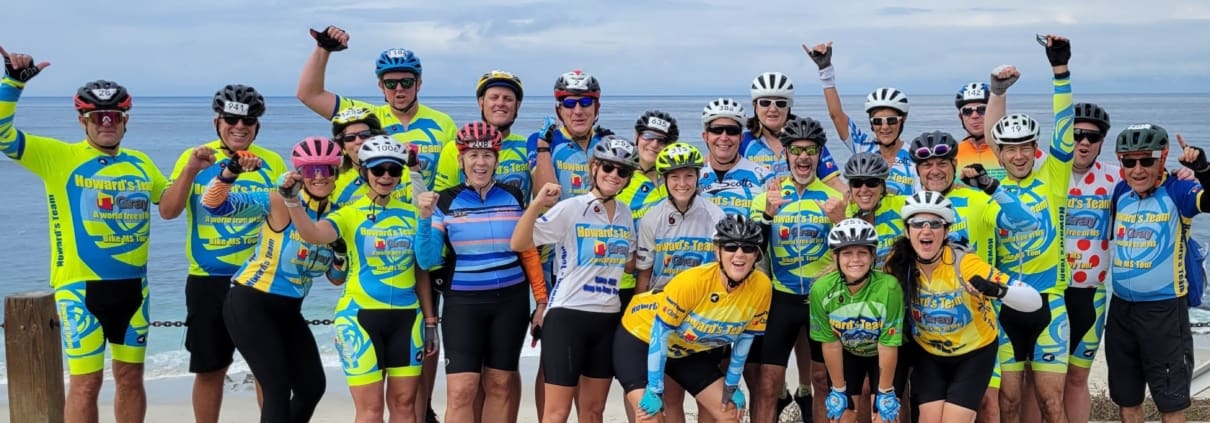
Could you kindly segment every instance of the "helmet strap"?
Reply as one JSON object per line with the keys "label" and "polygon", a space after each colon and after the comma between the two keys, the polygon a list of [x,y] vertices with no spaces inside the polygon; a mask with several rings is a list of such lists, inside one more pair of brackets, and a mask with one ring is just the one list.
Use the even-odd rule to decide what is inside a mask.
{"label": "helmet strap", "polygon": [[939,249],[937,254],[933,258],[925,259],[917,255],[916,259],[917,263],[928,265],[933,264],[939,261],[943,255],[944,249],[944,243],[943,248]]}
{"label": "helmet strap", "polygon": [[[853,281],[849,281],[847,277],[848,276],[844,277],[846,286],[854,286],[862,284],[866,282],[869,278],[872,273],[873,269],[867,270],[865,274]],[[843,277],[843,271],[842,274]]]}

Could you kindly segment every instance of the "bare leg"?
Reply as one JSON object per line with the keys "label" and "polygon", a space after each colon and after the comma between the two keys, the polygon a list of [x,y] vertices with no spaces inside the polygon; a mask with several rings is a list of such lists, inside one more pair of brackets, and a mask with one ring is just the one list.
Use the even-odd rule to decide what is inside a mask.
{"label": "bare leg", "polygon": [[223,390],[227,372],[227,366],[220,370],[196,374],[192,394],[192,402],[196,423],[218,423],[223,397]]}
{"label": "bare leg", "polygon": [[99,414],[97,402],[103,379],[102,370],[92,373],[70,376],[70,381],[64,409],[65,423],[94,423],[99,421]]}
{"label": "bare leg", "polygon": [[[129,363],[113,360],[112,364],[116,388],[114,406],[115,417],[118,422],[123,423],[129,422],[134,423],[140,423],[144,421],[147,407],[146,394],[143,382],[144,372],[144,365],[140,363]],[[214,410],[217,419],[218,409]]]}

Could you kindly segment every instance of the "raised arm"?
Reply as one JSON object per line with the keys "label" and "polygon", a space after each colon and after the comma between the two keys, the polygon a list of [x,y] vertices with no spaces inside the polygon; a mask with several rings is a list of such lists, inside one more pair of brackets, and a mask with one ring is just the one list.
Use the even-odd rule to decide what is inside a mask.
{"label": "raised arm", "polygon": [[556,183],[547,183],[535,192],[535,197],[518,221],[510,241],[510,247],[513,251],[521,252],[534,247],[534,234],[536,222],[546,208],[553,206],[557,203],[562,188]]}
{"label": "raised arm", "polygon": [[444,228],[440,221],[440,217],[437,218],[438,223],[434,225],[434,216],[438,194],[434,192],[427,192],[417,196],[416,201],[419,214],[418,228],[416,234],[416,256],[418,265],[424,270],[432,270],[442,265],[442,255],[445,237]]}
{"label": "raised arm", "polygon": [[826,106],[830,117],[840,139],[846,141],[850,139],[849,123],[850,119],[844,111],[835,83],[835,71],[831,62],[832,52],[832,41],[811,47],[804,44],[803,49],[816,64],[818,68]]}
{"label": "raised arm", "polygon": [[[215,163],[216,157],[214,149],[204,145],[196,147],[177,161],[173,174],[172,182],[164,192],[158,207],[160,215],[163,219],[173,219],[179,216],[185,208],[198,173]],[[239,176],[224,169],[221,175],[233,181]],[[228,183],[226,188],[231,187]]]}
{"label": "raised arm", "polygon": [[995,154],[999,154],[998,144],[993,135],[993,129],[995,125],[1006,113],[1006,94],[1009,87],[1015,83],[1020,76],[1020,72],[1013,65],[1000,65],[992,71],[989,84],[990,95],[985,116],[985,138]]}
{"label": "raised arm", "polygon": [[326,66],[331,52],[343,50],[347,47],[349,36],[344,30],[334,26],[328,26],[323,32],[311,29],[311,34],[318,44],[303,67],[296,93],[297,98],[310,109],[325,119],[331,119],[336,111],[338,97],[325,89],[324,83]]}
{"label": "raised arm", "polygon": [[302,206],[298,193],[302,185],[302,176],[295,171],[286,174],[281,185],[278,189],[283,199],[283,204],[287,209],[292,222],[304,241],[315,244],[329,244],[339,239],[339,233],[331,221],[325,219],[318,221],[313,220]]}
{"label": "raised arm", "polygon": [[[529,138],[527,142],[528,153],[530,158],[532,186],[537,187],[544,186],[549,183],[557,183],[550,144],[558,128],[558,121],[555,117],[546,116],[543,128]],[[535,197],[539,193],[533,192]]]}
{"label": "raised arm", "polygon": [[1047,41],[1046,54],[1052,66],[1054,91],[1053,98],[1054,131],[1048,154],[1058,160],[1070,163],[1073,159],[1075,145],[1073,128],[1074,120],[1074,112],[1068,64],[1071,54],[1071,46],[1069,40],[1063,37],[1055,35],[1047,35]]}

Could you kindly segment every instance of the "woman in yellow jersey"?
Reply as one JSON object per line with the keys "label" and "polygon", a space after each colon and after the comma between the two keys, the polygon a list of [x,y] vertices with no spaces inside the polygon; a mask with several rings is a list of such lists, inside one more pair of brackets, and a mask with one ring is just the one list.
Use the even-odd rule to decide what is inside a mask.
{"label": "woman in yellow jersey", "polygon": [[[617,196],[619,201],[629,206],[637,228],[640,220],[656,203],[667,197],[667,191],[661,181],[661,175],[657,170],[657,158],[664,148],[677,140],[679,135],[676,119],[669,114],[658,110],[648,110],[635,123],[635,137],[639,161],[638,171],[633,174],[629,183]],[[620,286],[620,296],[624,308],[636,293],[636,273],[625,273]]]}
{"label": "woman in yellow jersey", "polygon": [[[204,208],[215,216],[265,218],[253,253],[232,278],[233,285],[226,298],[223,316],[235,346],[247,362],[260,387],[262,395],[261,422],[308,421],[324,392],[326,384],[322,364],[313,334],[302,315],[301,306],[314,278],[325,275],[336,284],[342,283],[345,275],[332,248],[303,241],[296,231],[282,194],[266,191],[230,192],[237,175],[226,168],[208,184],[202,200]],[[333,190],[341,154],[339,146],[326,138],[308,137],[293,147],[292,162],[296,173],[283,176],[283,183],[300,189],[306,214],[318,220],[334,209],[329,197]],[[241,165],[251,169],[259,163],[260,158],[240,156]]]}
{"label": "woman in yellow jersey", "polygon": [[378,119],[370,109],[354,107],[343,110],[331,119],[332,124],[333,140],[341,146],[343,153],[343,157],[339,169],[340,173],[336,181],[333,200],[337,206],[350,203],[359,198],[360,190],[365,182],[359,177],[361,165],[357,154],[363,142],[373,136],[385,134]]}
{"label": "woman in yellow jersey", "polygon": [[996,270],[980,257],[950,244],[946,237],[955,217],[951,202],[940,193],[923,190],[907,199],[901,213],[907,226],[907,236],[894,244],[886,266],[887,272],[895,275],[903,289],[909,317],[907,323],[916,349],[910,376],[913,402],[918,403],[920,422],[972,422],[992,374],[996,359],[998,329],[993,300],[1000,299],[1005,306],[1027,312],[1041,308],[1041,297],[1036,290]]}
{"label": "woman in yellow jersey", "polygon": [[[701,265],[682,272],[661,290],[638,294],[626,310],[613,342],[613,366],[618,379],[626,391],[626,399],[635,409],[639,421],[661,421],[663,384],[666,374],[697,399],[699,410],[720,422],[739,422],[744,412],[746,400],[738,385],[753,339],[764,332],[772,294],[772,284],[765,274],[755,269],[763,239],[761,225],[738,215],[728,215],[716,225],[713,238],[719,262]],[[718,365],[727,355],[728,346],[730,350],[730,359],[725,375]]]}
{"label": "woman in yellow jersey", "polygon": [[879,267],[884,263],[892,243],[904,233],[903,221],[899,214],[901,208],[907,197],[887,192],[886,181],[890,174],[889,164],[880,154],[869,152],[861,152],[853,155],[845,165],[843,174],[848,183],[852,203],[848,215],[866,221],[874,226],[879,237],[876,252],[876,263]]}
{"label": "woman in yellow jersey", "polygon": [[[408,147],[386,136],[375,136],[365,141],[358,153],[362,167],[360,172],[368,187],[366,196],[341,208],[317,222],[304,212],[297,197],[286,192],[286,205],[301,237],[307,242],[326,244],[342,238],[348,246],[348,279],[336,309],[335,324],[337,346],[356,409],[355,422],[383,422],[384,407],[390,411],[391,421],[411,421],[416,412],[415,399],[420,385],[421,363],[425,356],[437,354],[437,320],[434,313],[428,274],[417,268],[415,249],[418,211],[413,205],[400,201],[393,196],[412,154]],[[421,318],[424,324],[423,336],[421,332]]]}

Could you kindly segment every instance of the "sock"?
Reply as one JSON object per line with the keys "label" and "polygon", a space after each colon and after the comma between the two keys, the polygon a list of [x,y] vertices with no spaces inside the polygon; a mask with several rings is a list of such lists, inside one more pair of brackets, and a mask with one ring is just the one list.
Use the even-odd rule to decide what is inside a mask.
{"label": "sock", "polygon": [[811,385],[804,385],[800,384],[795,395],[795,396],[800,397],[806,397],[812,395],[812,389]]}
{"label": "sock", "polygon": [[789,397],[790,395],[790,391],[789,393],[788,389],[783,388],[782,392],[779,395],[779,399],[785,399]]}

